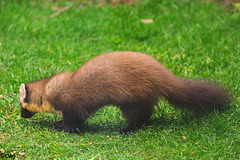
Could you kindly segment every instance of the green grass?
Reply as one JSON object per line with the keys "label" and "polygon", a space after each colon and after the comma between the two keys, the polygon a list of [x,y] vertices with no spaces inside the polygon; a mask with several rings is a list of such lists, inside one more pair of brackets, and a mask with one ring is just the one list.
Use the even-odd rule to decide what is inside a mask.
{"label": "green grass", "polygon": [[[240,153],[240,62],[240,13],[233,13],[215,3],[208,3],[196,0],[160,0],[152,1],[148,0],[142,1],[133,6],[112,6],[108,4],[96,8],[96,4],[83,5],[67,2],[55,3],[50,1],[30,3],[28,0],[16,1],[0,0],[0,7],[0,132],[0,149],[4,149],[8,153],[15,151],[24,152],[27,159],[169,159],[240,159]],[[21,119],[20,114],[20,106],[18,98],[18,92],[20,84],[44,78],[63,71],[73,71],[90,59],[99,54],[117,50],[127,50],[143,52],[152,56],[162,63],[178,76],[183,78],[206,79],[217,82],[229,89],[234,98],[230,109],[222,113],[214,112],[198,118],[188,112],[175,109],[164,101],[160,101],[148,125],[138,131],[127,136],[119,135],[117,131],[119,127],[124,127],[126,123],[119,109],[109,106],[100,110],[85,123],[85,132],[78,134],[58,133],[47,130],[61,117],[49,114],[38,114],[30,119]],[[51,18],[53,6],[65,7],[69,5],[69,10],[63,12],[55,17]],[[141,19],[149,19],[153,19],[154,23],[150,24],[141,23]],[[16,154],[17,158],[22,159],[20,155]],[[187,137],[184,141],[182,136]],[[93,141],[92,145],[87,144]]]}

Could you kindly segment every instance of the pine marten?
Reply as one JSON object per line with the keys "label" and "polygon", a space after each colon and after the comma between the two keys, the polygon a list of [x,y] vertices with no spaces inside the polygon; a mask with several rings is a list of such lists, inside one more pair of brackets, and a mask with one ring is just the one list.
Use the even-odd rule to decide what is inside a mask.
{"label": "pine marten", "polygon": [[153,111],[153,107],[160,98],[164,98],[170,102],[174,107],[186,108],[197,112],[203,110],[210,111],[215,108],[220,109],[229,104],[231,100],[227,90],[222,88],[214,83],[204,81],[180,79],[170,72],[161,64],[156,60],[150,56],[142,53],[125,51],[127,52],[113,52],[100,55],[92,59],[83,65],[74,72],[59,73],[49,78],[25,84],[21,84],[20,89],[19,96],[21,104],[21,117],[26,118],[31,118],[36,112],[56,113],[62,115],[62,120],[57,122],[53,129],[58,131],[75,132],[82,129],[82,124],[86,121],[89,116],[105,105],[113,105],[119,107],[126,118],[128,123],[127,127],[120,131],[126,133],[133,131],[141,127],[150,117]]}

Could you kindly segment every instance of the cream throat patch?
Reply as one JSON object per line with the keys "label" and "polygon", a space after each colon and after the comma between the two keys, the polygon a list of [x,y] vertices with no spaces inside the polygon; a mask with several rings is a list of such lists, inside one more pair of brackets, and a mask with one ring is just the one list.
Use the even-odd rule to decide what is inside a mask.
{"label": "cream throat patch", "polygon": [[50,104],[45,102],[46,103],[44,103],[41,105],[33,104],[23,103],[23,106],[22,107],[27,109],[29,111],[33,113],[55,113],[61,116],[62,116],[62,112],[57,110]]}

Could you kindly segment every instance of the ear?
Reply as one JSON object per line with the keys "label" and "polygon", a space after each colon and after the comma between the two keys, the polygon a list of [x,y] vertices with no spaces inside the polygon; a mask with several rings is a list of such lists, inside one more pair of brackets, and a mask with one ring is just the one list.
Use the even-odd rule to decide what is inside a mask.
{"label": "ear", "polygon": [[19,91],[19,98],[21,103],[24,103],[24,99],[26,98],[26,91],[25,84],[21,84]]}

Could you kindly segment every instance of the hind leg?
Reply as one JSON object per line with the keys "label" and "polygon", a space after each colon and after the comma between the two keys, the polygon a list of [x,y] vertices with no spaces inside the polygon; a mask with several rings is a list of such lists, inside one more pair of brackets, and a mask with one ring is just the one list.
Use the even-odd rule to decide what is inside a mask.
{"label": "hind leg", "polygon": [[123,115],[126,117],[128,124],[128,126],[122,130],[121,129],[120,133],[123,133],[128,134],[126,133],[134,131],[142,127],[147,121],[151,117],[153,110],[153,106],[152,104],[146,105],[140,104],[137,105],[129,106],[122,108]]}

